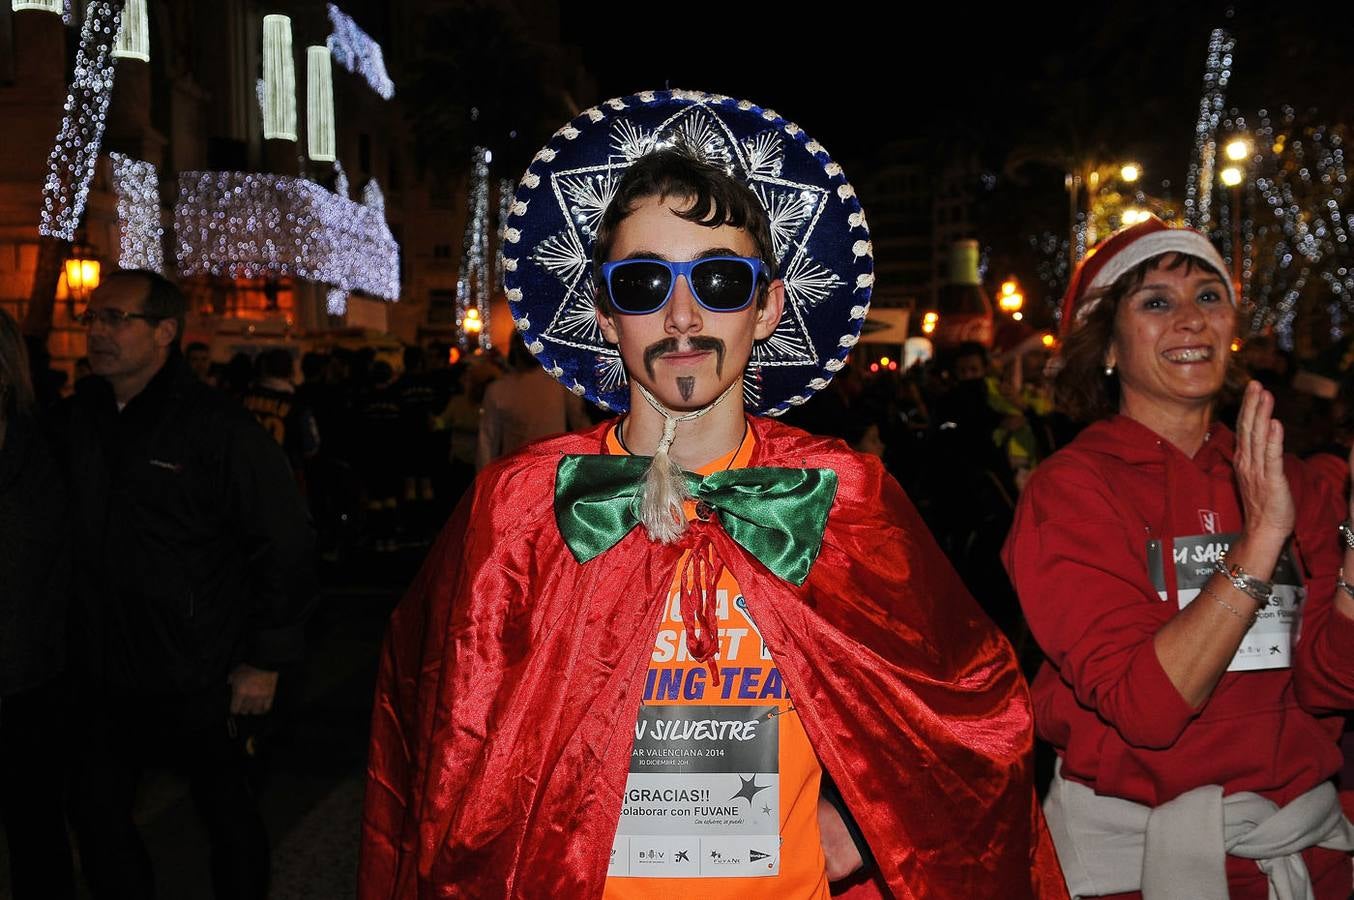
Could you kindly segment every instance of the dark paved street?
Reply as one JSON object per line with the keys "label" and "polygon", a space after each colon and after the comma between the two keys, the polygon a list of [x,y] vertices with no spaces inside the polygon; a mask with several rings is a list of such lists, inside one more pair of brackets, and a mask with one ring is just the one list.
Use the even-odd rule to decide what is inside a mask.
{"label": "dark paved street", "polygon": [[[311,624],[310,654],[301,677],[295,678],[290,725],[281,724],[268,745],[261,780],[261,805],[273,845],[272,899],[281,900],[342,900],[353,897],[369,712],[380,641],[391,609],[419,563],[422,550],[380,557],[348,572],[328,572],[321,604]],[[143,782],[136,815],[156,867],[159,900],[211,900],[205,836],[182,777],[166,771],[149,771]],[[0,842],[0,900],[9,900],[8,865]]]}

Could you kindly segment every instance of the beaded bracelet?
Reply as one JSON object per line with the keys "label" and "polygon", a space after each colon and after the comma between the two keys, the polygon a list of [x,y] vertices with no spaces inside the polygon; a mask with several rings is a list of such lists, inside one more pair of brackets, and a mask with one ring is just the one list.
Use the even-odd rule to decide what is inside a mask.
{"label": "beaded bracelet", "polygon": [[1263,608],[1271,602],[1273,591],[1272,583],[1257,578],[1246,573],[1240,565],[1228,565],[1225,552],[1215,560],[1214,571],[1226,577],[1233,586],[1253,599]]}
{"label": "beaded bracelet", "polygon": [[1258,615],[1259,609],[1249,615],[1242,613],[1211,590],[1207,588],[1203,588],[1201,592],[1207,595],[1233,615],[1253,625]]}

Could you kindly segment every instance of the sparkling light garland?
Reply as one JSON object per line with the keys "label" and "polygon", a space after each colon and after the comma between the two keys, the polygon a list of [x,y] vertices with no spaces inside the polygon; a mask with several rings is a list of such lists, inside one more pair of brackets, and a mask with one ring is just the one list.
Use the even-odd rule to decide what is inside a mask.
{"label": "sparkling light garland", "polygon": [[334,178],[334,192],[339,196],[345,199],[350,198],[350,183],[345,171],[340,161],[336,159],[333,164]]}
{"label": "sparkling light garland", "polygon": [[1037,234],[1028,235],[1026,239],[1036,259],[1036,273],[1044,288],[1043,300],[1055,323],[1061,322],[1061,297],[1070,276],[1071,267],[1069,259],[1069,238],[1047,230]]}
{"label": "sparkling light garland", "polygon": [[362,202],[367,208],[378,212],[383,216],[385,211],[385,201],[384,194],[375,178],[368,180],[363,189],[362,196]]}
{"label": "sparkling light garland", "polygon": [[470,336],[465,326],[468,311],[472,305],[476,308],[480,325],[477,345],[488,350],[491,346],[489,320],[490,290],[486,260],[488,245],[488,205],[489,165],[493,155],[482,146],[472,149],[472,170],[469,194],[469,208],[463,245],[463,252],[456,290],[456,326],[460,333],[461,346],[468,345]]}
{"label": "sparkling light garland", "polygon": [[145,62],[150,60],[150,48],[147,4],[146,0],[126,0],[121,23],[112,52],[113,57],[135,59]]}
{"label": "sparkling light garland", "polygon": [[265,139],[297,140],[295,88],[295,70],[292,49],[291,23],[288,15],[270,14],[263,18],[263,127]]}
{"label": "sparkling light garland", "polygon": [[326,5],[333,30],[327,41],[335,61],[349,71],[361,75],[381,97],[387,100],[394,96],[394,85],[387,73],[380,45],[368,35],[348,16],[332,3]]}
{"label": "sparkling light garland", "polygon": [[1202,97],[1195,129],[1195,146],[1186,180],[1185,201],[1185,223],[1196,228],[1207,228],[1211,217],[1211,204],[1217,146],[1216,141],[1217,126],[1223,109],[1226,89],[1232,69],[1235,41],[1224,29],[1216,29],[1211,33],[1205,68]]}
{"label": "sparkling light garland", "polygon": [[342,316],[346,314],[347,308],[347,292],[340,288],[330,288],[326,295],[326,311],[328,315],[335,316]]}
{"label": "sparkling light garland", "polygon": [[330,52],[326,46],[308,46],[307,51],[307,141],[308,155],[312,160],[332,162],[336,161],[336,145],[331,63]]}
{"label": "sparkling light garland", "polygon": [[163,272],[163,229],[160,223],[160,203],[157,168],[151,163],[134,159],[120,153],[110,151],[119,222],[120,255],[118,265],[124,269],[139,268]]}
{"label": "sparkling light garland", "polygon": [[1248,184],[1252,208],[1264,211],[1259,216],[1242,218],[1244,278],[1254,305],[1250,326],[1256,331],[1272,325],[1284,350],[1295,349],[1297,326],[1313,314],[1325,317],[1331,340],[1339,340],[1346,333],[1346,322],[1354,312],[1354,256],[1349,227],[1349,180],[1341,131],[1334,128],[1302,121],[1290,106],[1274,117],[1260,109],[1254,137],[1255,153],[1251,163],[1252,178]]}
{"label": "sparkling light garland", "polygon": [[357,291],[395,301],[399,296],[399,249],[380,210],[343,198],[308,180],[271,174],[239,172],[181,172],[175,218],[180,274],[254,278],[289,276],[332,285],[346,292]]}
{"label": "sparkling light garland", "polygon": [[109,0],[94,0],[88,5],[74,68],[74,75],[64,108],[63,120],[48,161],[49,172],[43,191],[43,205],[39,233],[72,241],[84,210],[106,123],[106,115],[114,80],[114,65],[110,50],[121,19],[122,3]]}

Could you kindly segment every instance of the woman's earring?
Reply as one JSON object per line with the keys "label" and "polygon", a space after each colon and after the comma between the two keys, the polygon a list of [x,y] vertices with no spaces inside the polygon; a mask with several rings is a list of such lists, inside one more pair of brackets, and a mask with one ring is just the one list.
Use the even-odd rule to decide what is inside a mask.
{"label": "woman's earring", "polygon": [[1107,377],[1114,375],[1115,367],[1112,365],[1106,365],[1104,368],[1104,375]]}

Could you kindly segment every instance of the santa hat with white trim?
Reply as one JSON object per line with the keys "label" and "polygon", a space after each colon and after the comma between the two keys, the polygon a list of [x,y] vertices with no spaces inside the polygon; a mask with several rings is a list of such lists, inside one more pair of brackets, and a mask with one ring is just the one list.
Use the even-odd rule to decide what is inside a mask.
{"label": "santa hat with white trim", "polygon": [[1235,307],[1237,301],[1234,287],[1226,275],[1228,267],[1213,243],[1202,233],[1186,227],[1172,227],[1153,215],[1144,220],[1120,230],[1096,245],[1081,262],[1072,277],[1062,303],[1062,326],[1064,335],[1075,330],[1098,304],[1103,294],[1101,290],[1138,265],[1163,254],[1178,253],[1193,257],[1207,264],[1221,275],[1227,287],[1228,298]]}

